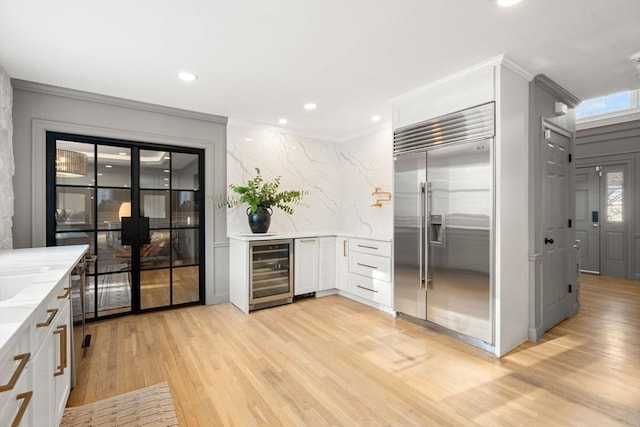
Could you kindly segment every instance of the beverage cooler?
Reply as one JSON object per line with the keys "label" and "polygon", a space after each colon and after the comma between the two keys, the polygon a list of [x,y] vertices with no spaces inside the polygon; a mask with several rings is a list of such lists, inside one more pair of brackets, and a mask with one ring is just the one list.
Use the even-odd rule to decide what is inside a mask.
{"label": "beverage cooler", "polygon": [[250,269],[249,274],[250,280],[249,309],[252,310],[282,304],[291,303],[293,298],[293,239],[284,240],[256,241],[250,243]]}

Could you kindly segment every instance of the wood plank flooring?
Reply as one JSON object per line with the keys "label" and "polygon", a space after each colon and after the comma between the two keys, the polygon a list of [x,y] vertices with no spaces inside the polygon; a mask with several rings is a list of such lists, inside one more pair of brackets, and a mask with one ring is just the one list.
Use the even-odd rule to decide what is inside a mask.
{"label": "wood plank flooring", "polygon": [[539,344],[526,343],[501,359],[445,336],[338,296],[305,300],[244,315],[231,304],[193,307],[90,323],[91,347],[87,350],[77,388],[70,395],[69,406],[80,405],[164,381],[169,382],[180,426],[324,425],[369,426],[482,425],[486,426],[571,425],[640,425],[640,283],[582,275],[580,313],[549,331]]}

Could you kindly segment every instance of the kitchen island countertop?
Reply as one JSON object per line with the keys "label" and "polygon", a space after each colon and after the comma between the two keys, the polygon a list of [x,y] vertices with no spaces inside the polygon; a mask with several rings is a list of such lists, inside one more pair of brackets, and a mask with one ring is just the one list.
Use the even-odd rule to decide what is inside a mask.
{"label": "kitchen island countertop", "polygon": [[20,249],[0,250],[0,349],[5,345],[31,316],[54,288],[73,268],[82,258],[88,249],[88,245],[76,245],[72,246],[44,247]]}

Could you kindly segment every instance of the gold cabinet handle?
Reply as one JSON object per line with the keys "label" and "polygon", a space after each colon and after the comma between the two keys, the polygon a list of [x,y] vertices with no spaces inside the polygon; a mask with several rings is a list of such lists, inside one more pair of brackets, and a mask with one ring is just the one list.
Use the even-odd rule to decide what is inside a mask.
{"label": "gold cabinet handle", "polygon": [[343,256],[346,257],[347,257],[347,240],[344,240],[343,243]]}
{"label": "gold cabinet handle", "polygon": [[378,267],[376,266],[374,266],[366,264],[360,263],[358,261],[357,265],[373,269],[378,269]]}
{"label": "gold cabinet handle", "polygon": [[49,316],[45,322],[38,323],[37,322],[36,327],[40,328],[41,327],[48,327],[51,323],[53,319],[56,315],[58,311],[58,309],[48,309],[47,312]]}
{"label": "gold cabinet handle", "polygon": [[16,400],[23,400],[21,405],[10,427],[17,427],[20,423],[29,404],[33,394],[33,390],[28,392],[22,393],[16,395]]}
{"label": "gold cabinet handle", "polygon": [[59,376],[64,374],[64,369],[67,368],[67,324],[59,326],[57,327],[53,334],[58,334],[60,338],[60,365],[57,367],[58,371],[54,372],[53,376]]}
{"label": "gold cabinet handle", "polygon": [[377,247],[367,245],[363,245],[359,244],[356,246],[363,248],[371,249],[376,250],[380,249]]}
{"label": "gold cabinet handle", "polygon": [[62,295],[58,295],[57,298],[58,299],[64,299],[68,298],[68,297],[70,293],[71,288],[70,287],[66,287],[64,288],[64,292]]}
{"label": "gold cabinet handle", "polygon": [[380,291],[373,289],[369,288],[359,285],[357,285],[357,287],[371,292],[377,293]]}
{"label": "gold cabinet handle", "polygon": [[13,389],[26,365],[30,357],[30,353],[25,353],[14,356],[13,360],[16,361],[20,360],[20,362],[16,369],[9,380],[7,384],[0,386],[0,392],[8,391]]}
{"label": "gold cabinet handle", "polygon": [[314,242],[317,240],[315,239],[302,239],[298,241],[302,242],[300,243],[309,242]]}

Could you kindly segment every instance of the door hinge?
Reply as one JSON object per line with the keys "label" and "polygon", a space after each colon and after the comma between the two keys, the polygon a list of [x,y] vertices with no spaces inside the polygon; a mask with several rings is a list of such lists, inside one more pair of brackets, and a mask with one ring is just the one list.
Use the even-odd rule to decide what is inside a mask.
{"label": "door hinge", "polygon": [[568,155],[568,162],[571,163],[572,161],[572,155],[570,152]]}
{"label": "door hinge", "polygon": [[572,293],[572,285],[570,284],[568,284],[568,293]]}
{"label": "door hinge", "polygon": [[572,219],[568,219],[568,227],[571,228],[572,226]]}

